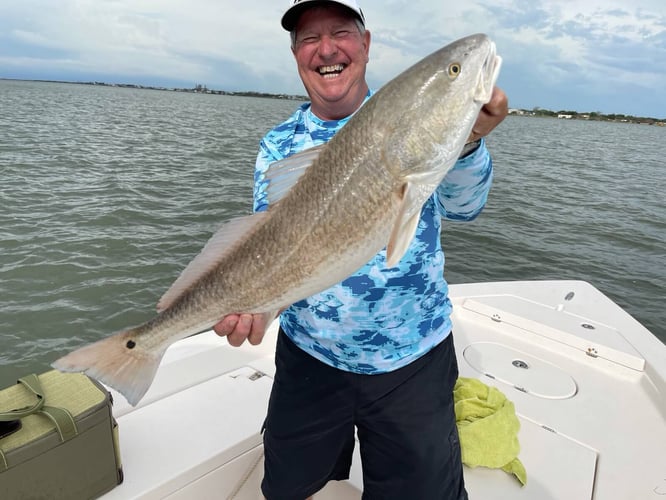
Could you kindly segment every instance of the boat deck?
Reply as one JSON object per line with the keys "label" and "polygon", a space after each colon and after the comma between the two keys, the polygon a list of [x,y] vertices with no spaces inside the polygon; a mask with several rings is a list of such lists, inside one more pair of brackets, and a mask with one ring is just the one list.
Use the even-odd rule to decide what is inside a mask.
{"label": "boat deck", "polygon": [[[466,486],[471,498],[496,499],[658,499],[666,495],[666,347],[653,335],[590,284],[574,281],[469,284],[450,286],[454,306],[454,336],[461,376],[479,378],[486,384],[497,387],[513,401],[521,423],[519,457],[527,470],[528,482],[525,487],[504,471],[465,467]],[[151,390],[135,409],[116,393],[114,412],[119,423],[125,482],[102,498],[152,498],[226,498],[249,499],[262,498],[259,487],[263,470],[260,432],[274,373],[273,353],[277,327],[273,324],[262,345],[233,348],[211,332],[181,341],[169,348]],[[357,451],[349,481],[331,483],[315,498],[360,499],[362,487],[361,466]]]}

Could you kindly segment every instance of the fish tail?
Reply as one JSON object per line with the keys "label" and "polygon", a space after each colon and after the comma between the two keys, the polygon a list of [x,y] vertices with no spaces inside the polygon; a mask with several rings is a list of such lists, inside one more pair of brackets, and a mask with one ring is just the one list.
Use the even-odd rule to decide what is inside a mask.
{"label": "fish tail", "polygon": [[123,395],[131,405],[135,406],[146,393],[151,384],[165,350],[146,349],[142,347],[137,335],[137,329],[129,329],[73,351],[52,363],[53,368],[66,372],[81,372],[115,389]]}

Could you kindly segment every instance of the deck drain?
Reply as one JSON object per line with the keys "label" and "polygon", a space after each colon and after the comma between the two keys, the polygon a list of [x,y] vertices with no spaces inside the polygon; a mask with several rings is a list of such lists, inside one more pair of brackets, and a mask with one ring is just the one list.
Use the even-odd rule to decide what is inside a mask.
{"label": "deck drain", "polygon": [[521,360],[517,359],[512,362],[512,365],[518,368],[524,369],[528,369],[529,367],[529,365],[525,362]]}

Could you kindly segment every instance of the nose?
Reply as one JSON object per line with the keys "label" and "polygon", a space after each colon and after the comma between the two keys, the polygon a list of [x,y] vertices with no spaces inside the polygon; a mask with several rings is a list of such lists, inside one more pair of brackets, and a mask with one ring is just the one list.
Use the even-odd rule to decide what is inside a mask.
{"label": "nose", "polygon": [[319,53],[322,58],[329,58],[337,53],[337,45],[332,36],[325,35],[320,38],[318,50]]}

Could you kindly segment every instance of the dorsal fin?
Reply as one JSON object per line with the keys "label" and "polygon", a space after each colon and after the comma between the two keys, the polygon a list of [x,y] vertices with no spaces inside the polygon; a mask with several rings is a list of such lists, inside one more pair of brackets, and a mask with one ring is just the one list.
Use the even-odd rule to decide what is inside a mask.
{"label": "dorsal fin", "polygon": [[262,222],[268,214],[267,212],[261,212],[251,215],[233,219],[224,224],[211,238],[206,244],[201,251],[186,267],[164,295],[160,299],[157,305],[158,312],[165,310],[173,304],[181,295],[201,278],[216,267],[226,256],[236,242],[254,226]]}
{"label": "dorsal fin", "polygon": [[266,172],[265,177],[269,182],[267,189],[267,196],[269,205],[273,204],[283,198],[312,164],[317,158],[325,145],[320,145],[308,149],[271,164]]}

